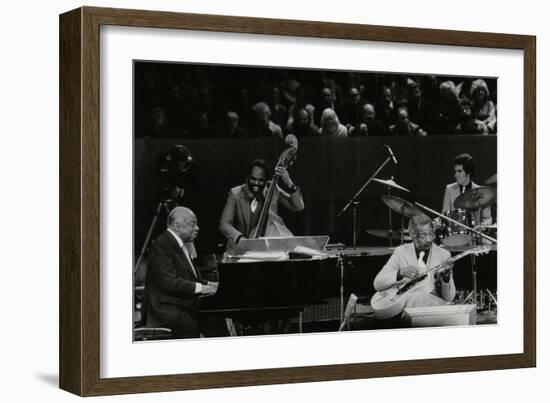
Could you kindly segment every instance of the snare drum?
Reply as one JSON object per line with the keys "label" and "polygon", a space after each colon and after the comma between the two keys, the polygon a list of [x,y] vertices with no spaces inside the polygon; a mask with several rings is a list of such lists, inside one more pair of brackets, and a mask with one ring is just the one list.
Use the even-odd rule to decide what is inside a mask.
{"label": "snare drum", "polygon": [[[453,247],[454,246],[462,246],[472,244],[472,235],[469,230],[450,221],[442,220],[441,238],[441,242],[445,245]],[[455,209],[445,213],[447,217],[470,227],[469,212],[463,209]]]}

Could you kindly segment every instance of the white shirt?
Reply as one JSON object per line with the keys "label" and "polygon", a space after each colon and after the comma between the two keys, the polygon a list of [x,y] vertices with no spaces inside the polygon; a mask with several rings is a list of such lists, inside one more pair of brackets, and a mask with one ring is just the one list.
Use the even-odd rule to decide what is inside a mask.
{"label": "white shirt", "polygon": [[[186,257],[190,263],[192,269],[196,277],[198,277],[193,264],[188,250],[184,243],[181,239],[174,231],[169,228],[168,227],[168,232],[174,237],[177,242],[179,246],[183,251]],[[195,283],[195,294],[200,294],[202,291],[202,284],[200,283]]]}

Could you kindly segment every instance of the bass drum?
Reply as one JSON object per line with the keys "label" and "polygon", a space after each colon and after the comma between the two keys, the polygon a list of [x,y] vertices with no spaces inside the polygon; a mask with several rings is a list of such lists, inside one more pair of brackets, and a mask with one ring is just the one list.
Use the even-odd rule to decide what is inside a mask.
{"label": "bass drum", "polygon": [[[452,222],[442,220],[440,232],[440,241],[445,245],[451,247],[470,245],[473,239],[472,235],[470,231]],[[458,222],[471,227],[470,218],[470,213],[463,209],[455,209],[445,213],[445,216]]]}

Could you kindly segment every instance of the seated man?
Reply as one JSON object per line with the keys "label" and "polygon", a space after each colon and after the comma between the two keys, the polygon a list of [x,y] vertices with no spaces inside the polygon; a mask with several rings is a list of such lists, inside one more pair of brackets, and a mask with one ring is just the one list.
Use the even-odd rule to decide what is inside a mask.
{"label": "seated man", "polygon": [[200,337],[198,298],[202,295],[211,295],[217,292],[218,283],[203,280],[199,270],[194,266],[191,255],[185,244],[191,244],[198,234],[199,229],[195,215],[190,209],[183,207],[176,207],[169,213],[167,230],[152,242],[145,284],[146,318],[147,327],[163,327],[171,329],[174,338],[195,338]]}
{"label": "seated man", "polygon": [[[475,171],[475,159],[469,154],[464,153],[456,156],[453,162],[455,182],[447,185],[445,191],[443,200],[442,211],[443,213],[447,213],[455,209],[454,202],[463,193],[471,189],[479,187],[479,185],[473,182],[472,178]],[[490,225],[492,221],[491,207],[489,206],[482,209],[481,212],[476,211],[473,213],[475,224]]]}
{"label": "seated man", "polygon": [[435,274],[433,272],[429,274],[424,284],[416,288],[412,288],[406,300],[405,307],[420,307],[442,305],[454,300],[456,292],[452,271],[452,265],[449,252],[433,243],[435,235],[432,220],[424,214],[412,216],[409,222],[409,231],[413,242],[397,247],[387,262],[375,278],[374,287],[378,292],[389,288],[400,282],[406,282],[424,273],[430,268],[443,264],[443,269]]}
{"label": "seated man", "polygon": [[[251,238],[257,225],[267,192],[267,166],[264,160],[257,159],[250,163],[246,183],[233,188],[229,192],[225,207],[221,215],[219,229],[228,240],[228,249],[232,249],[242,238]],[[279,204],[292,211],[300,211],[304,209],[304,204],[301,192],[293,182],[285,168],[278,168],[282,185],[286,190],[277,187],[271,203],[268,221],[268,227],[273,222],[284,225],[281,219],[277,214]],[[288,236],[293,236],[287,228]]]}

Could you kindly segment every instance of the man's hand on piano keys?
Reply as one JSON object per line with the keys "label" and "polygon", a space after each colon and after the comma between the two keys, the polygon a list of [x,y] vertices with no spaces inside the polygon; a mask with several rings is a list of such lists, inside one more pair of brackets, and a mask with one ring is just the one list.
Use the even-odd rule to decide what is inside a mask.
{"label": "man's hand on piano keys", "polygon": [[217,292],[219,284],[219,282],[212,282],[208,281],[207,284],[203,284],[201,294],[206,296],[213,295]]}

